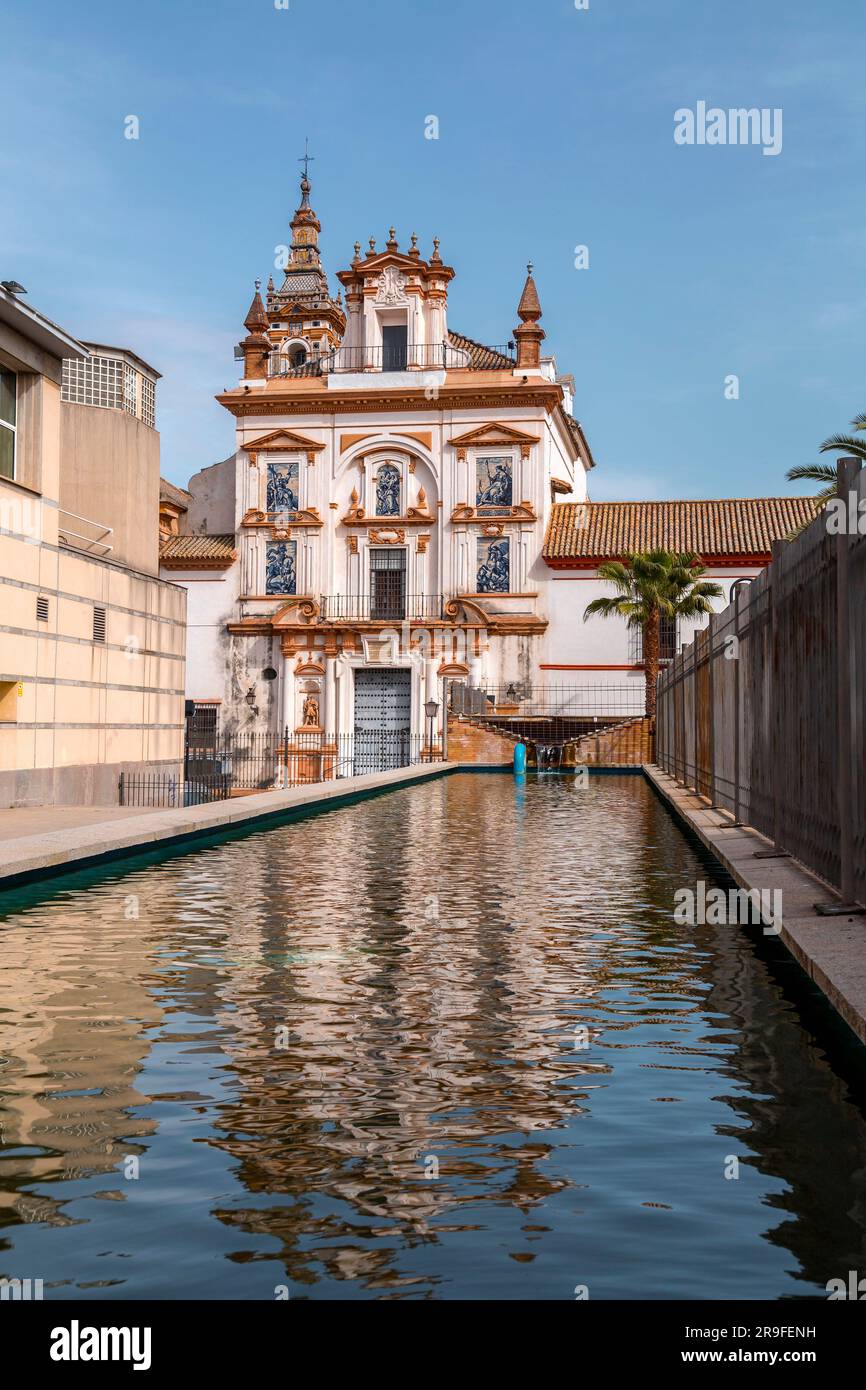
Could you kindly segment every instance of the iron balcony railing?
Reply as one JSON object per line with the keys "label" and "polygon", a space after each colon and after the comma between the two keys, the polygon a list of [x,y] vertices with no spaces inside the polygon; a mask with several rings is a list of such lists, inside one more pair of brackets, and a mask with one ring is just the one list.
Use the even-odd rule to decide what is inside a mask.
{"label": "iron balcony railing", "polygon": [[397,593],[378,595],[330,595],[321,597],[321,616],[328,621],[366,621],[388,623],[410,620],[433,620],[442,618],[444,600],[442,595],[401,595]]}
{"label": "iron balcony railing", "polygon": [[499,345],[480,346],[474,349],[458,347],[450,343],[344,346],[328,354],[312,358],[294,365],[288,355],[275,351],[269,356],[268,373],[271,377],[300,377],[319,376],[332,372],[390,372],[412,370],[499,370],[515,364],[514,342]]}

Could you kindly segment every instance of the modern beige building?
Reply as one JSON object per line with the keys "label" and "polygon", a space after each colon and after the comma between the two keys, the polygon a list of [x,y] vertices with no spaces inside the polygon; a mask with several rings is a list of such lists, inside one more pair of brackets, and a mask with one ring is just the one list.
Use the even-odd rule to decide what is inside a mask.
{"label": "modern beige building", "polygon": [[0,805],[116,803],[121,772],[175,770],[183,760],[186,592],[158,577],[159,437],[155,427],[155,371],[129,350],[79,342],[8,290],[0,287],[0,770]]}

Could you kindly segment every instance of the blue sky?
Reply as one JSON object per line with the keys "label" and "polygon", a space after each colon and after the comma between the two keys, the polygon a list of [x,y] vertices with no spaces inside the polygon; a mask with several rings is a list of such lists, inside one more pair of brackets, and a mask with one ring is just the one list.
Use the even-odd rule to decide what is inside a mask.
{"label": "blue sky", "polygon": [[[866,204],[862,0],[592,0],[583,12],[570,0],[443,0],[430,4],[343,0],[213,0],[22,4],[5,6],[0,47],[0,277],[21,280],[35,306],[83,338],[130,346],[164,373],[157,397],[164,474],[178,483],[233,449],[232,421],[212,397],[237,379],[233,353],[257,275],[266,280],[297,200],[298,158],[309,134],[313,191],[328,273],[349,263],[353,243],[396,227],[402,245],[415,230],[425,253],[438,234],[443,256],[458,271],[449,298],[449,325],[492,344],[510,338],[527,259],[534,261],[549,349],[576,380],[576,408],[599,464],[590,481],[594,499],[782,494],[803,490],[784,481],[787,466],[817,459],[817,443],[866,408]],[[782,108],[784,145],[775,158],[755,146],[677,146],[673,112],[700,102],[719,107]],[[124,139],[124,117],[140,120],[140,140]],[[425,117],[439,117],[439,140],[424,139]],[[574,269],[575,246],[589,247],[589,269]],[[739,400],[724,399],[727,375],[739,376]]]}

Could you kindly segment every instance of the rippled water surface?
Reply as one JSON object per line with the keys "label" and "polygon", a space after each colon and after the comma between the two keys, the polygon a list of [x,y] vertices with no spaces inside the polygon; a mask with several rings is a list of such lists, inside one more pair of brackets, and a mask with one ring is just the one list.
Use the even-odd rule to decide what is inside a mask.
{"label": "rippled water surface", "polygon": [[583,790],[567,779],[458,774],[132,870],[66,880],[47,897],[6,895],[0,941],[0,1276],[43,1278],[46,1297],[271,1298],[282,1285],[292,1298],[572,1298],[582,1284],[594,1298],[748,1298],[824,1296],[826,1280],[866,1266],[866,1130],[863,1113],[826,1049],[803,1027],[793,967],[772,967],[742,929],[673,925],[673,891],[710,874],[642,778],[599,775]]}

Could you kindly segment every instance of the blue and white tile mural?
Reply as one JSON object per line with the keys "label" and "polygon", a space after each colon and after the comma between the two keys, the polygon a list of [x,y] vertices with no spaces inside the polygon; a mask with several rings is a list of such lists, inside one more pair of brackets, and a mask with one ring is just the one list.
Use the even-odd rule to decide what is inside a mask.
{"label": "blue and white tile mural", "polygon": [[511,507],[513,494],[512,485],[512,458],[508,456],[495,456],[476,459],[476,507],[480,511],[490,508]]}
{"label": "blue and white tile mural", "polygon": [[507,593],[509,589],[509,555],[510,543],[507,537],[493,539],[482,537],[477,540],[477,593]]}
{"label": "blue and white tile mural", "polygon": [[267,494],[267,512],[298,512],[299,476],[299,464],[296,460],[288,463],[268,463]]}
{"label": "blue and white tile mural", "polygon": [[381,466],[376,476],[376,516],[400,516],[400,474],[398,469],[390,464]]}
{"label": "blue and white tile mural", "polygon": [[296,594],[296,541],[268,541],[267,545],[266,562],[266,594]]}

